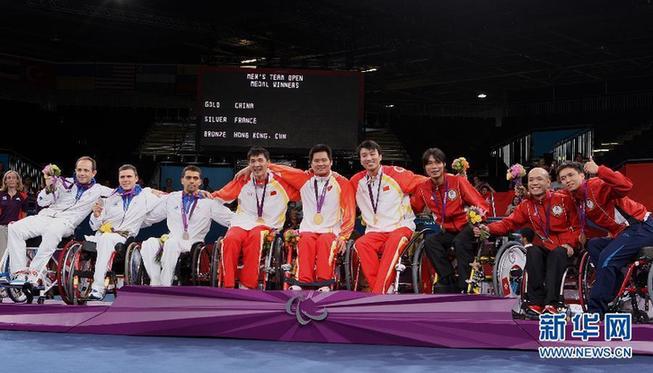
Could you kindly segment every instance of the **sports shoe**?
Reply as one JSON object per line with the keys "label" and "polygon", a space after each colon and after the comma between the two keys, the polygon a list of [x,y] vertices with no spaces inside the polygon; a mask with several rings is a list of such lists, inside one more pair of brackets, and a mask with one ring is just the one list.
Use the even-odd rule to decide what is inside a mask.
{"label": "sports shoe", "polygon": [[291,285],[289,288],[289,290],[296,291],[300,291],[303,289],[300,286],[296,285]]}
{"label": "sports shoe", "polygon": [[331,290],[329,286],[323,286],[319,288],[316,290],[319,292],[330,292]]}
{"label": "sports shoe", "polygon": [[529,304],[524,307],[524,314],[525,318],[532,320],[537,320],[542,313],[544,309],[542,306],[534,304]]}
{"label": "sports shoe", "polygon": [[104,291],[95,289],[92,289],[91,292],[87,298],[89,300],[96,300],[98,301],[103,299],[105,294],[104,295]]}

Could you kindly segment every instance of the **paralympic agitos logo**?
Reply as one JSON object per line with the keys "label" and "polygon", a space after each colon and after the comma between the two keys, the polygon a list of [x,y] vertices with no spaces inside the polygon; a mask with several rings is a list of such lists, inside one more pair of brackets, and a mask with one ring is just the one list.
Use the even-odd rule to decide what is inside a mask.
{"label": "paralympic agitos logo", "polygon": [[286,313],[290,315],[294,315],[300,325],[306,325],[313,321],[321,321],[326,319],[328,315],[328,312],[326,308],[322,308],[321,313],[319,313],[316,304],[311,300],[306,298],[302,295],[297,295],[289,299],[286,304],[285,309]]}

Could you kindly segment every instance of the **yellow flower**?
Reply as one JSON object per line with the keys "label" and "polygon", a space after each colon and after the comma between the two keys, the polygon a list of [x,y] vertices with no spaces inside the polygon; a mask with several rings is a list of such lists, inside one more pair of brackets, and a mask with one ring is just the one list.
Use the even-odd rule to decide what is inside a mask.
{"label": "yellow flower", "polygon": [[112,225],[110,222],[106,222],[100,226],[99,231],[103,233],[111,233],[112,231]]}
{"label": "yellow flower", "polygon": [[168,234],[165,234],[161,236],[160,239],[159,238],[161,244],[165,243],[168,240],[169,236]]}

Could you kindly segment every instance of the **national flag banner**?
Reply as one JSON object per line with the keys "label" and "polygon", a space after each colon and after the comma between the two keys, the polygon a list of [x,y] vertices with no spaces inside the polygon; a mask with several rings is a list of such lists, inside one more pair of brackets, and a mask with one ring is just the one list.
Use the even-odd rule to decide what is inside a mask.
{"label": "national flag banner", "polygon": [[100,90],[133,90],[135,81],[135,64],[96,64],[95,87]]}

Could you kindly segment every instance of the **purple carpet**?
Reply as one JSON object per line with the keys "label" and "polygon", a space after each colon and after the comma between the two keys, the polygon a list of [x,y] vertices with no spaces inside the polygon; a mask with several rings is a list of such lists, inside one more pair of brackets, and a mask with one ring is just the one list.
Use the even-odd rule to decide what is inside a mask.
{"label": "purple carpet", "polygon": [[[30,305],[0,304],[0,329],[9,330],[160,336],[211,337],[331,343],[350,343],[438,347],[536,350],[541,344],[538,340],[538,323],[534,321],[516,321],[512,319],[510,310],[515,300],[483,296],[457,295],[373,295],[366,293],[342,291],[327,293],[311,292],[268,292],[200,287],[124,287],[112,305],[69,306],[58,304]],[[633,325],[633,341],[622,344],[633,347],[633,352],[640,354],[653,354],[653,325]],[[566,340],[559,345],[598,345],[619,346],[614,342],[584,342],[570,338],[570,324]]]}

